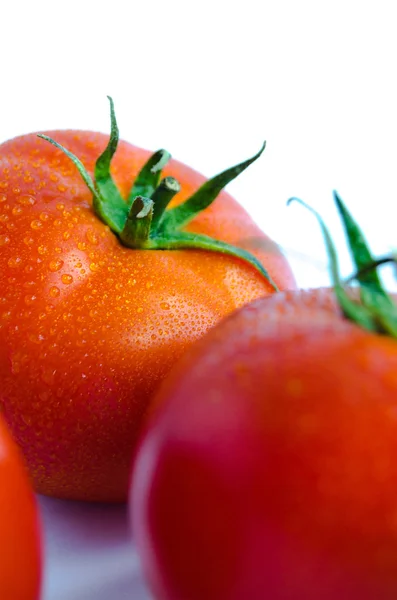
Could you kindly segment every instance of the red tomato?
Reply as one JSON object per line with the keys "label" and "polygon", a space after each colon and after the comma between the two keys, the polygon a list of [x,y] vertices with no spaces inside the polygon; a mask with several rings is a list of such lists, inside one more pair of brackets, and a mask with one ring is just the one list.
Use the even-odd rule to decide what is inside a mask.
{"label": "red tomato", "polygon": [[26,469],[19,451],[12,439],[0,413],[0,598],[6,600],[39,600],[41,573],[41,548],[39,524],[34,495],[29,482]]}
{"label": "red tomato", "polygon": [[132,528],[147,578],[157,600],[394,600],[397,596],[397,341],[386,336],[372,333],[343,318],[330,290],[284,292],[246,306],[214,328],[185,355],[161,388],[135,460],[131,498]]}
{"label": "red tomato", "polygon": [[[0,405],[15,438],[23,449],[36,490],[41,493],[67,498],[103,501],[122,501],[126,499],[131,455],[146,410],[156,387],[187,348],[223,317],[248,301],[274,292],[272,285],[251,265],[233,256],[197,249],[163,250],[131,249],[121,244],[118,237],[93,212],[92,195],[70,157],[31,133],[0,145]],[[236,201],[222,191],[213,204],[183,228],[184,232],[205,234],[252,252],[266,267],[280,288],[294,286],[291,270],[275,244],[265,236]],[[94,173],[96,161],[105,148],[108,138],[103,134],[79,131],[54,131],[49,134],[81,159],[90,175]],[[148,152],[121,141],[111,165],[114,180],[124,201],[140,169],[150,156]],[[200,174],[176,161],[171,161],[163,175],[177,177],[182,187],[171,205],[178,205],[206,181]]]}

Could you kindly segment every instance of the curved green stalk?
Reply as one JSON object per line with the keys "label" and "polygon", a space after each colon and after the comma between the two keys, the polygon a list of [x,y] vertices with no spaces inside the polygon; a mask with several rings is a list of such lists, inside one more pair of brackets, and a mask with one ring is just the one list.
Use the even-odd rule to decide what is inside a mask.
{"label": "curved green stalk", "polygon": [[353,261],[358,269],[357,280],[360,286],[361,302],[356,302],[350,298],[340,277],[337,253],[329,231],[320,215],[311,207],[298,198],[290,198],[288,202],[296,201],[310,211],[317,219],[321,228],[325,243],[328,256],[331,280],[340,308],[345,316],[367,330],[380,333],[385,333],[393,337],[397,337],[397,306],[384,288],[375,270],[378,264],[372,256],[361,230],[340,198],[335,192],[334,197],[346,234]]}
{"label": "curved green stalk", "polygon": [[128,247],[135,249],[139,248],[148,250],[199,249],[207,250],[233,256],[251,265],[277,290],[277,286],[259,260],[249,252],[212,238],[186,232],[181,229],[203,210],[210,206],[224,187],[260,157],[265,147],[265,142],[259,152],[249,159],[224,171],[206,182],[191,196],[180,205],[167,210],[170,201],[180,190],[180,184],[172,177],[161,178],[161,171],[168,162],[171,156],[166,150],[159,150],[150,157],[137,176],[127,199],[123,199],[111,175],[111,162],[117,150],[119,139],[119,132],[112,98],[108,97],[110,105],[111,132],[107,146],[96,162],[93,180],[81,161],[68,150],[46,135],[38,135],[65,153],[75,165],[93,196],[93,208],[95,213],[119,237],[121,242]]}

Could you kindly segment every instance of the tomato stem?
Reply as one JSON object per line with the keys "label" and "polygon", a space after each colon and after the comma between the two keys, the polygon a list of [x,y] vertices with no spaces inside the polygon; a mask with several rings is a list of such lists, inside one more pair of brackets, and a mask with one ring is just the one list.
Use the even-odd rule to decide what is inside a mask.
{"label": "tomato stem", "polygon": [[153,211],[152,225],[154,230],[157,231],[160,225],[166,209],[169,203],[172,199],[180,190],[180,183],[174,178],[169,176],[164,178],[160,183],[151,196],[154,204]]}
{"label": "tomato stem", "polygon": [[180,184],[172,177],[166,177],[161,180],[161,172],[172,156],[164,149],[159,150],[152,155],[140,171],[134,182],[127,201],[123,199],[111,175],[110,167],[119,142],[119,132],[112,98],[108,96],[110,107],[111,132],[107,146],[96,162],[93,180],[81,161],[68,150],[46,135],[38,135],[65,153],[73,162],[93,196],[93,208],[95,213],[116,234],[124,245],[134,249],[162,250],[183,249],[199,249],[222,253],[243,260],[252,266],[277,290],[277,286],[259,260],[249,252],[221,241],[201,235],[186,232],[181,229],[200,213],[211,205],[223,188],[260,157],[265,148],[265,142],[254,156],[222,172],[206,182],[184,202],[173,208],[167,209],[171,200],[180,190]]}
{"label": "tomato stem", "polygon": [[345,284],[349,284],[356,280],[362,280],[367,274],[381,266],[392,263],[397,264],[397,257],[390,255],[386,255],[388,256],[381,257],[377,259],[372,261],[354,273],[345,280]]}
{"label": "tomato stem", "polygon": [[131,248],[140,248],[144,247],[149,237],[153,211],[153,200],[140,196],[134,198],[128,214],[128,216],[123,229],[120,234],[120,238],[123,244]]}
{"label": "tomato stem", "polygon": [[298,198],[290,198],[287,202],[297,201],[315,215],[322,230],[330,265],[330,273],[334,291],[341,309],[345,317],[367,330],[388,335],[397,339],[397,307],[392,298],[383,287],[376,270],[379,265],[386,262],[384,258],[377,260],[373,258],[363,234],[358,225],[336,192],[334,192],[334,198],[344,227],[352,258],[358,270],[355,278],[360,286],[361,302],[356,302],[350,297],[345,288],[346,282],[342,282],[339,271],[339,267],[336,249],[328,229],[320,215],[312,208]]}

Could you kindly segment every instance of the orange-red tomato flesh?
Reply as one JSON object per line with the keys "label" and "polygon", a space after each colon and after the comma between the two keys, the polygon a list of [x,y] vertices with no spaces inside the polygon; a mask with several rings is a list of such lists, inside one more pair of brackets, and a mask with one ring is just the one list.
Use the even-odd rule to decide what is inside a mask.
{"label": "orange-red tomato flesh", "polygon": [[162,386],[137,453],[134,470],[131,501],[133,533],[149,583],[159,600],[318,600],[392,600],[397,594],[397,342],[387,336],[370,333],[343,318],[329,289],[281,293],[252,303],[214,328],[188,352]]}
{"label": "orange-red tomato flesh", "polygon": [[40,527],[34,495],[29,481],[26,467],[23,461],[19,450],[12,439],[3,419],[0,413],[0,598],[7,600],[39,600],[41,577],[41,540]]}
{"label": "orange-red tomato flesh", "polygon": [[[186,349],[222,318],[247,302],[273,292],[272,287],[254,268],[238,259],[199,250],[158,251],[132,250],[122,246],[115,235],[93,214],[91,194],[70,158],[33,134],[11,140],[0,147],[0,405],[15,438],[23,450],[37,491],[59,497],[103,501],[122,501],[126,498],[131,455],[143,418],[155,389]],[[261,232],[248,215],[226,192],[222,192],[212,206],[192,221],[188,228],[250,250],[260,259],[281,289],[295,285],[290,268],[275,244]],[[78,156],[92,176],[95,162],[107,144],[107,136],[90,132],[53,131],[47,133]],[[112,166],[112,174],[123,196],[127,197],[134,178],[149,156],[148,152],[120,141]],[[181,202],[204,182],[204,177],[176,161],[172,161],[163,173],[180,180],[182,190],[174,202]]]}

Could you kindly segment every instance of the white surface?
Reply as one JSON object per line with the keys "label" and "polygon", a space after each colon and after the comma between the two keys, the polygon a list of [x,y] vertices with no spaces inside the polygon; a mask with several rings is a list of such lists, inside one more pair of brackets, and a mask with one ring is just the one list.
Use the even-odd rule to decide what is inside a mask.
{"label": "white surface", "polygon": [[[287,249],[301,286],[327,284],[326,260],[321,236],[313,217],[298,206],[284,207],[289,196],[298,195],[321,211],[332,230],[339,248],[344,273],[349,274],[350,263],[332,200],[332,188],[336,188],[366,231],[374,252],[381,254],[395,245],[395,221],[397,145],[397,87],[395,83],[396,43],[394,1],[247,0],[154,1],[96,0],[57,2],[22,0],[2,6],[1,62],[0,141],[26,132],[54,128],[79,128],[109,131],[106,94],[113,95],[122,137],[141,146],[156,149],[164,146],[175,156],[209,176],[255,153],[264,138],[268,141],[263,157],[228,188],[274,239]],[[44,600],[148,600],[138,573],[137,558],[129,542],[125,514],[122,508],[85,506],[40,499],[46,535],[46,565]],[[395,287],[394,277],[389,273],[388,284]]]}
{"label": "white surface", "polygon": [[46,559],[45,579],[42,600],[153,600],[145,586],[140,573],[137,555],[132,543],[128,523],[127,511],[125,506],[87,504],[74,502],[68,502],[42,497],[38,497],[43,522]]}

